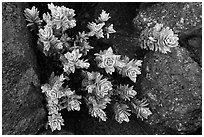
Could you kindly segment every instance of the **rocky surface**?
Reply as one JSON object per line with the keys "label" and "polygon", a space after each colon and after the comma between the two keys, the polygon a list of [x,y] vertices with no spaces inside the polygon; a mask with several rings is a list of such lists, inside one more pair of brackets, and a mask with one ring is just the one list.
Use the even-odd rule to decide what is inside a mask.
{"label": "rocky surface", "polygon": [[37,134],[38,135],[75,135],[73,133],[63,129],[62,128],[59,132],[58,130],[53,132],[52,131],[47,129],[47,131],[45,128],[44,130],[40,130]]}
{"label": "rocky surface", "polygon": [[149,102],[151,110],[154,113],[149,118],[147,122],[152,125],[158,129],[162,132],[166,132],[170,129],[178,132],[173,133],[181,134],[185,134],[190,133],[195,131],[202,126],[202,82],[201,78],[202,74],[201,69],[196,62],[191,59],[187,50],[183,48],[176,48],[169,54],[165,55],[157,52],[155,53],[151,52],[147,55],[143,65],[144,69],[143,75],[143,79],[141,85],[143,95],[146,96]]}
{"label": "rocky surface", "polygon": [[190,3],[154,3],[144,4],[140,8],[138,15],[134,19],[135,28],[141,31],[147,27],[153,27],[156,23],[160,23],[171,28],[176,33],[179,35],[179,47],[173,50],[173,52],[166,55],[156,52],[155,53],[151,52],[146,55],[143,66],[144,68],[141,85],[142,94],[148,98],[153,115],[149,118],[148,123],[157,130],[158,134],[194,134],[194,132],[202,127],[202,87],[201,69],[202,65],[202,3],[198,3],[194,2]]}
{"label": "rocky surface", "polygon": [[2,3],[2,11],[3,16],[2,21],[2,77],[2,131],[3,134],[36,134],[46,121],[46,111],[43,107],[42,103],[43,99],[39,85],[40,83],[36,69],[37,69],[37,64],[35,56],[31,46],[30,36],[28,31],[26,27],[25,19],[23,15],[23,10],[27,4],[24,3]]}
{"label": "rocky surface", "polygon": [[180,44],[181,46],[186,48],[190,53],[190,57],[198,63],[201,68],[202,66],[202,28],[195,28],[197,29],[187,31],[186,33],[180,36]]}
{"label": "rocky surface", "polygon": [[200,2],[189,2],[191,3],[186,2],[182,2],[178,3],[174,2],[170,2],[166,3],[157,3],[149,5],[143,6],[136,18],[134,20],[135,27],[142,30],[146,27],[153,26],[157,23],[161,23],[165,26],[170,26],[168,27],[172,28],[175,33],[185,33],[185,31],[188,31],[197,28],[202,27],[202,3]]}

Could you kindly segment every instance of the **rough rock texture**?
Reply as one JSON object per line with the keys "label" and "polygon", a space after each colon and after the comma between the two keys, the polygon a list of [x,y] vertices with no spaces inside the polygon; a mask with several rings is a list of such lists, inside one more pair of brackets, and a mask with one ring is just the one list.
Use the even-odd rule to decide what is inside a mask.
{"label": "rough rock texture", "polygon": [[142,7],[134,20],[135,27],[141,31],[147,27],[153,27],[156,23],[160,23],[173,29],[173,31],[179,35],[179,47],[172,49],[172,53],[166,55],[156,52],[151,52],[147,54],[143,64],[144,69],[141,84],[142,95],[148,98],[153,114],[147,122],[158,131],[158,134],[194,134],[197,129],[201,129],[202,125],[202,82],[202,74],[201,70],[202,64],[202,3],[191,2],[193,3],[152,3]]}
{"label": "rough rock texture", "polygon": [[171,3],[158,3],[148,6],[148,8],[141,9],[138,15],[134,20],[135,27],[142,29],[145,27],[151,26],[155,24],[156,23],[161,23],[165,26],[170,26],[168,27],[172,28],[175,33],[183,33],[186,31],[201,27],[202,27],[202,3],[200,2],[189,2],[191,3],[186,2],[182,2],[178,3],[175,2]]}
{"label": "rough rock texture", "polygon": [[29,41],[30,37],[28,31],[26,27],[25,19],[23,15],[23,10],[27,4],[23,3],[2,3],[2,11],[3,16],[2,21],[2,59],[2,121],[2,134],[36,134],[46,121],[46,112],[42,104],[43,99],[39,85],[39,79],[36,70],[37,65],[36,63],[35,56],[31,47],[31,41]]}
{"label": "rough rock texture", "polygon": [[190,30],[188,31],[184,34],[179,37],[180,39],[180,44],[181,46],[186,48],[190,53],[190,57],[191,57],[198,63],[201,68],[202,66],[202,28],[197,28],[199,29]]}
{"label": "rough rock texture", "polygon": [[[149,102],[151,110],[154,113],[149,118],[147,122],[154,127],[156,127],[162,132],[169,129],[177,131],[178,134],[184,134],[194,132],[198,128],[202,126],[202,79],[202,75],[201,69],[196,62],[191,59],[186,49],[182,48],[176,48],[169,54],[165,55],[161,53],[155,52],[156,53],[150,52],[146,57],[143,64],[144,70],[143,74],[144,76],[141,85],[143,95],[146,96]],[[176,132],[172,133],[176,135]]]}
{"label": "rough rock texture", "polygon": [[73,133],[66,130],[61,129],[60,131],[57,130],[53,132],[51,130],[47,130],[41,131],[37,134],[40,135],[75,135]]}

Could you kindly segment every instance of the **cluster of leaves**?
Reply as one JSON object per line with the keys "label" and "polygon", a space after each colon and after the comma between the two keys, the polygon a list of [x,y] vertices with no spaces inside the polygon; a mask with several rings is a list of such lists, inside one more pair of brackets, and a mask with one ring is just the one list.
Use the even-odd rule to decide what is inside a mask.
{"label": "cluster of leaves", "polygon": [[52,131],[57,130],[55,129],[61,130],[61,125],[64,125],[64,121],[59,111],[65,108],[67,108],[68,111],[74,110],[79,111],[81,102],[78,100],[82,98],[80,95],[78,95],[67,86],[64,88],[63,86],[64,80],[69,80],[67,76],[66,78],[62,73],[60,76],[54,76],[54,73],[52,73],[52,74],[50,77],[49,84],[47,83],[41,86],[42,92],[43,93],[45,93],[47,101],[48,114],[51,116],[48,116],[48,124],[51,128]]}
{"label": "cluster of leaves", "polygon": [[103,75],[102,75],[98,72],[93,72],[91,73],[87,71],[84,71],[85,78],[83,79],[82,84],[83,89],[88,93],[86,97],[86,101],[88,106],[89,106],[89,113],[94,117],[99,117],[102,121],[106,121],[107,117],[106,118],[106,113],[102,110],[105,109],[108,103],[110,103],[111,100],[110,97],[111,94],[110,93],[113,88],[111,83],[107,78],[103,78],[102,80]]}
{"label": "cluster of leaves", "polygon": [[173,48],[178,46],[179,45],[178,41],[179,39],[177,34],[174,34],[173,30],[168,27],[164,27],[164,26],[165,25],[156,23],[157,24],[153,27],[144,29],[141,34],[140,37],[140,44],[141,48],[146,49],[150,49],[148,50],[163,52],[161,53],[167,54],[167,52],[171,52],[170,48]]}
{"label": "cluster of leaves", "polygon": [[133,82],[136,82],[137,75],[141,74],[141,71],[139,67],[142,66],[142,60],[134,60],[134,59],[130,61],[130,60],[126,55],[122,60],[120,55],[117,55],[113,54],[113,51],[111,47],[110,46],[107,50],[101,51],[100,51],[99,55],[98,53],[94,54],[96,55],[96,60],[98,63],[98,67],[100,68],[104,68],[106,72],[111,74],[115,71],[115,67],[117,69],[119,74],[122,74],[122,76],[126,77],[126,76],[130,78]]}
{"label": "cluster of leaves", "polygon": [[[58,60],[61,64],[63,72],[60,76],[56,76],[53,72],[48,83],[41,86],[42,92],[46,94],[48,113],[48,124],[52,131],[57,130],[61,130],[61,125],[65,124],[60,112],[63,108],[69,111],[80,111],[80,105],[83,99],[86,104],[92,117],[96,117],[103,121],[107,121],[107,116],[104,110],[105,110],[108,104],[112,104],[115,115],[115,119],[120,123],[124,121],[129,122],[129,116],[134,112],[138,118],[146,119],[152,114],[148,107],[148,103],[145,99],[141,100],[137,100],[137,93],[134,89],[134,86],[124,85],[113,85],[109,79],[97,71],[90,72],[86,70],[93,64],[90,64],[88,59],[85,59],[89,51],[94,48],[90,45],[88,41],[90,37],[96,37],[97,39],[104,38],[109,38],[111,34],[116,32],[113,28],[113,24],[108,26],[106,23],[111,17],[103,10],[99,17],[94,22],[88,23],[87,28],[91,31],[87,32],[80,32],[74,37],[68,35],[66,32],[76,26],[75,14],[73,9],[70,9],[63,6],[59,7],[52,4],[48,4],[48,9],[50,9],[51,13],[43,13],[43,21],[39,17],[39,11],[34,7],[24,10],[26,19],[29,22],[27,26],[33,29],[38,27],[38,46],[41,47],[43,53],[47,56],[58,55]],[[137,75],[141,74],[140,68],[142,65],[142,60],[130,59],[126,56],[122,57],[113,53],[113,50],[110,46],[108,49],[95,54],[95,60],[99,68],[104,68],[107,75],[111,76],[115,71],[123,77],[128,77],[134,84],[136,82]],[[70,84],[72,81],[70,74],[76,74],[77,69],[81,78],[83,78],[80,89],[71,90]]]}

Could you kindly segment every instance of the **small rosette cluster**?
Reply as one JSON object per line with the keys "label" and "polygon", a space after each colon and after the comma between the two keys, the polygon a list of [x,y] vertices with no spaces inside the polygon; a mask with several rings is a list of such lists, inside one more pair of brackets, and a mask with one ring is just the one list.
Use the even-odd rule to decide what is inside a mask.
{"label": "small rosette cluster", "polygon": [[[24,13],[25,16],[27,21],[29,22],[27,26],[31,26],[35,24],[36,24],[39,30],[39,35],[38,33],[39,38],[38,40],[38,44],[43,46],[43,51],[45,55],[49,55],[47,54],[52,51],[49,50],[59,50],[63,49],[63,47],[64,43],[53,34],[55,33],[64,32],[68,29],[70,29],[76,26],[76,21],[74,17],[75,15],[74,10],[72,9],[67,8],[63,6],[59,7],[60,6],[54,6],[53,2],[52,4],[48,4],[48,9],[50,9],[51,13],[44,13],[43,16],[43,20],[40,20],[39,16],[39,12],[33,5],[32,9],[25,8]],[[47,24],[44,26],[42,26],[41,22],[43,21]]]}
{"label": "small rosette cluster", "polygon": [[133,81],[135,83],[137,79],[137,76],[141,74],[141,70],[140,68],[142,65],[142,60],[133,59],[131,60],[126,56],[122,59],[118,60],[117,67],[116,67],[118,71],[118,73],[122,75],[124,77],[129,77],[131,81]]}
{"label": "small rosette cluster", "polygon": [[[74,42],[74,47],[73,48],[76,48],[80,50],[80,52],[84,54],[84,55],[88,55],[86,54],[90,51],[89,50],[93,49],[92,45],[91,47],[88,41],[89,37],[88,34],[85,33],[85,31],[81,32],[79,32],[77,36],[76,34],[76,40]],[[70,48],[71,50],[72,48],[72,47]]]}
{"label": "small rosette cluster", "polygon": [[147,106],[149,105],[146,99],[138,100],[139,99],[135,99],[131,102],[132,108],[132,112],[136,114],[138,119],[139,117],[142,121],[145,117],[145,119],[149,118],[147,117],[152,114],[152,113],[148,107]]}
{"label": "small rosette cluster", "polygon": [[[116,90],[117,94],[119,94],[121,99],[125,100],[123,101],[117,102],[115,103],[113,108],[115,115],[115,120],[120,123],[124,122],[122,121],[129,122],[129,115],[130,117],[131,113],[136,114],[137,118],[139,118],[143,121],[144,119],[148,119],[148,115],[149,117],[152,113],[149,108],[148,105],[147,100],[145,99],[140,100],[136,98],[135,97],[137,93],[136,91],[132,89],[133,87],[128,88],[128,85],[124,86],[119,85],[121,86]],[[129,99],[132,98],[131,100]]]}
{"label": "small rosette cluster", "polygon": [[127,85],[122,85],[118,86],[116,90],[115,89],[114,94],[119,96],[119,98],[120,102],[116,102],[114,105],[113,109],[115,114],[115,120],[120,123],[124,122],[122,121],[129,122],[129,118],[128,118],[131,114],[131,110],[130,110],[128,105],[126,104],[129,104],[132,100],[132,99],[136,97],[137,93],[133,88],[133,86],[129,87],[128,83]]}
{"label": "small rosette cluster", "polygon": [[131,111],[127,105],[125,104],[120,103],[116,102],[114,105],[115,119],[115,120],[121,124],[123,121],[128,122],[129,122],[129,116],[131,115],[130,111]]}
{"label": "small rosette cluster", "polygon": [[[79,32],[75,39],[71,37],[66,34],[66,30],[73,28],[76,26],[76,21],[74,17],[76,12],[72,9],[67,8],[63,6],[56,6],[52,3],[48,5],[48,9],[52,12],[48,12],[43,14],[43,19],[42,21],[39,17],[39,11],[33,5],[32,9],[25,8],[24,12],[27,21],[29,22],[27,26],[31,26],[34,28],[38,28],[38,35],[39,37],[38,42],[39,48],[41,48],[46,56],[51,55],[52,53],[61,51],[66,50],[70,51],[70,52],[75,49],[79,49],[85,56],[90,49],[93,49],[93,47],[89,45],[88,39],[91,37],[95,36],[99,39],[100,38],[104,38],[105,35],[108,39],[111,33],[115,33],[116,32],[113,28],[113,24],[107,26],[106,23],[110,18],[109,13],[106,13],[106,11],[102,10],[102,12],[96,21],[91,23],[89,22],[87,27],[88,27],[90,31],[88,32],[82,31],[84,32]],[[42,27],[43,21],[47,24],[43,26]]]}
{"label": "small rosette cluster", "polygon": [[108,26],[106,26],[105,22],[106,24],[106,20],[107,22],[111,17],[108,15],[110,14],[105,12],[107,11],[102,10],[102,12],[96,21],[97,22],[91,22],[91,23],[89,22],[87,27],[89,27],[87,28],[91,31],[86,35],[91,36],[95,36],[99,39],[100,38],[104,38],[104,34],[107,38],[108,39],[110,34],[113,33],[117,32],[113,29],[113,24],[112,24]]}
{"label": "small rosette cluster", "polygon": [[137,94],[137,93],[134,89],[133,90],[134,86],[129,87],[128,83],[127,85],[122,86],[124,85],[122,85],[118,86],[115,92],[116,92],[116,95],[117,93],[120,97],[122,99],[126,101],[130,101],[132,97],[133,99]]}
{"label": "small rosette cluster", "polygon": [[111,47],[110,46],[107,50],[101,51],[100,52],[95,54],[96,58],[94,59],[97,61],[99,69],[100,68],[104,68],[106,72],[107,73],[111,74],[116,71],[114,70],[117,69],[118,71],[118,73],[125,77],[129,77],[133,82],[136,82],[137,75],[141,74],[141,72],[140,68],[142,65],[142,60],[134,60],[134,59],[130,61],[128,57],[124,57],[122,60],[120,55],[115,55]]}
{"label": "small rosette cluster", "polygon": [[99,98],[98,98],[95,96],[88,96],[87,100],[87,104],[89,107],[89,112],[93,118],[94,117],[99,118],[99,121],[106,121],[107,119],[106,112],[105,114],[104,110],[107,106],[108,102],[110,105],[110,101],[111,101],[109,97]]}
{"label": "small rosette cluster", "polygon": [[59,76],[55,76],[54,78],[54,74],[53,72],[50,78],[49,84],[45,84],[41,86],[42,92],[43,93],[45,93],[47,101],[48,115],[49,113],[48,120],[48,124],[50,127],[52,131],[57,130],[61,130],[61,126],[64,125],[64,121],[61,115],[60,111],[65,108],[67,108],[68,111],[72,110],[76,110],[79,111],[81,102],[78,100],[81,99],[81,96],[76,95],[74,91],[72,91],[68,88],[63,88],[63,81],[66,79],[63,74]]}
{"label": "small rosette cluster", "polygon": [[95,59],[98,63],[98,67],[103,68],[104,68],[107,73],[112,74],[114,71],[115,73],[115,68],[117,64],[117,60],[119,60],[120,56],[121,55],[115,55],[113,52],[112,48],[110,46],[108,49],[103,51],[104,52],[100,51],[100,53],[93,54],[97,57]]}
{"label": "small rosette cluster", "polygon": [[35,24],[41,24],[42,20],[40,20],[39,16],[39,12],[37,8],[34,6],[30,9],[26,8],[24,11],[24,16],[25,14],[26,20],[30,23],[27,24],[27,28],[29,26],[33,26]]}
{"label": "small rosette cluster", "polygon": [[106,107],[108,103],[110,103],[111,100],[110,97],[112,89],[112,85],[110,81],[107,81],[109,80],[105,78],[101,78],[104,76],[99,73],[100,72],[95,72],[89,73],[91,72],[85,72],[85,77],[82,83],[82,85],[88,93],[87,98],[86,96],[87,103],[89,107],[89,111],[91,115],[91,116],[100,118],[100,120],[105,121],[106,121],[107,117],[106,118],[106,113],[103,111]]}
{"label": "small rosette cluster", "polygon": [[51,47],[55,49],[59,50],[63,48],[63,44],[58,38],[53,35],[53,28],[51,26],[47,25],[43,27],[45,28],[44,29],[42,28],[39,29],[39,34],[38,34],[39,36],[38,43],[42,43],[43,45],[43,51],[45,55],[47,55]]}
{"label": "small rosette cluster", "polygon": [[173,48],[178,46],[179,45],[178,41],[179,39],[177,34],[174,34],[173,30],[168,27],[164,27],[163,24],[158,24],[158,23],[152,28],[146,28],[146,29],[142,31],[140,38],[140,44],[141,48],[146,49],[152,50],[153,51],[157,51],[161,52],[165,54],[168,52],[171,52],[170,48]]}
{"label": "small rosette cluster", "polygon": [[62,31],[64,31],[68,29],[72,28],[76,26],[76,21],[74,17],[75,15],[75,11],[72,9],[67,8],[63,6],[59,7],[61,6],[56,6],[53,3],[49,4],[48,5],[48,9],[50,9],[51,13],[51,17],[49,13],[45,14],[44,12],[43,17],[44,21],[48,22],[46,23],[52,26],[56,27],[57,31],[58,29],[62,29]]}
{"label": "small rosette cluster", "polygon": [[62,55],[61,54],[60,60],[62,61],[63,67],[64,72],[69,73],[67,74],[74,73],[76,68],[86,68],[86,69],[91,65],[86,61],[88,60],[84,60],[78,59],[82,57],[82,54],[79,53],[79,49],[75,49],[71,52],[67,52],[66,54]]}

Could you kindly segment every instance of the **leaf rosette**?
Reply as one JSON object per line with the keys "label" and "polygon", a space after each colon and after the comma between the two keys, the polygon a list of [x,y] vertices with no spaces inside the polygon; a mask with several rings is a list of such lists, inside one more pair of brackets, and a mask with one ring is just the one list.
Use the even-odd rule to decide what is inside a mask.
{"label": "leaf rosette", "polygon": [[120,55],[117,55],[113,54],[113,51],[111,47],[107,48],[109,49],[103,51],[103,53],[101,50],[99,54],[97,53],[93,55],[96,55],[96,61],[100,62],[98,63],[98,67],[103,68],[105,68],[105,71],[108,73],[112,74],[115,70],[115,68],[114,68],[118,59],[120,58]]}
{"label": "leaf rosette", "polygon": [[133,86],[129,87],[129,85],[123,85],[125,86],[120,85],[117,89],[116,91],[118,95],[119,93],[120,97],[126,101],[126,100],[130,101],[130,98],[134,98],[137,94],[137,93],[134,89],[133,91]]}
{"label": "leaf rosette", "polygon": [[24,11],[24,16],[25,14],[26,19],[29,23],[28,22],[27,27],[30,26],[34,25],[35,23],[38,24],[39,24],[43,21],[41,20],[40,20],[39,16],[39,12],[37,8],[36,9],[34,5],[31,9],[26,8]]}
{"label": "leaf rosette", "polygon": [[88,68],[90,64],[87,62],[86,61],[88,60],[85,60],[85,61],[78,59],[82,57],[82,54],[79,53],[79,49],[74,49],[72,52],[68,52],[60,57],[61,60],[64,67],[64,69],[63,67],[64,72],[70,73],[74,73],[76,68],[86,68],[86,69]]}
{"label": "leaf rosette", "polygon": [[128,122],[129,122],[129,118],[128,118],[131,114],[127,111],[131,111],[127,108],[129,107],[125,104],[119,104],[117,101],[115,105],[114,105],[115,119],[115,120],[121,124],[123,121]]}
{"label": "leaf rosette", "polygon": [[160,38],[158,40],[158,45],[163,45],[163,47],[166,46],[173,48],[173,47],[177,47],[178,45],[178,41],[179,39],[177,34],[173,34],[175,33],[168,27],[165,27],[167,28],[161,30],[160,34]]}
{"label": "leaf rosette", "polygon": [[[106,121],[107,117],[105,112],[102,110],[105,109],[106,105],[107,104],[101,103],[103,104],[99,104],[93,96],[89,96],[88,99],[88,104],[90,104],[89,110],[89,114],[90,113],[92,117],[97,117],[100,119],[98,120]],[[107,103],[109,102],[104,102]]]}
{"label": "leaf rosette", "polygon": [[105,24],[104,22],[102,23],[97,24],[94,22],[90,23],[90,21],[87,26],[88,29],[89,27],[90,31],[88,34],[88,36],[94,36],[94,35],[99,39],[100,38],[104,38],[103,33],[104,35],[103,31],[102,27],[103,28]]}
{"label": "leaf rosette", "polygon": [[56,29],[58,29],[62,28],[62,31],[64,31],[70,28],[72,28],[76,26],[76,20],[74,19],[75,13],[73,12],[76,12],[72,9],[67,8],[63,6],[59,7],[60,6],[54,6],[54,4],[52,3],[50,4],[48,4],[48,9],[52,10],[51,11],[52,18],[53,22],[56,26]]}
{"label": "leaf rosette", "polygon": [[99,81],[96,86],[96,94],[101,98],[102,98],[107,95],[108,95],[110,90],[112,90],[112,86],[111,82],[106,79],[103,79]]}
{"label": "leaf rosette", "polygon": [[110,17],[108,12],[107,14],[105,10],[102,10],[102,12],[96,21],[97,23],[104,22],[108,21],[111,17]]}
{"label": "leaf rosette", "polygon": [[173,30],[168,27],[164,27],[163,24],[158,24],[158,23],[152,28],[147,28],[142,31],[140,39],[141,43],[141,48],[153,50],[151,51],[159,51],[165,54],[168,52],[171,52],[170,48],[173,48],[179,46],[178,39],[179,41],[178,35],[176,34],[174,34]]}
{"label": "leaf rosette", "polygon": [[64,123],[64,121],[60,113],[56,114],[54,114],[50,116],[48,116],[48,126],[49,124],[51,129],[52,131],[52,132],[57,129],[57,130],[61,130],[61,125],[64,125],[63,121]]}
{"label": "leaf rosette", "polygon": [[126,65],[122,70],[122,75],[125,76],[129,77],[133,82],[136,82],[137,75],[141,74],[141,70],[140,70],[139,66],[142,66],[142,60],[131,60],[130,62],[126,64]]}
{"label": "leaf rosette", "polygon": [[146,99],[140,100],[136,99],[132,102],[131,103],[133,107],[133,114],[134,112],[137,116],[137,118],[141,118],[142,121],[144,118],[147,119],[149,115],[153,114],[152,113],[148,107],[147,106],[149,105]]}

